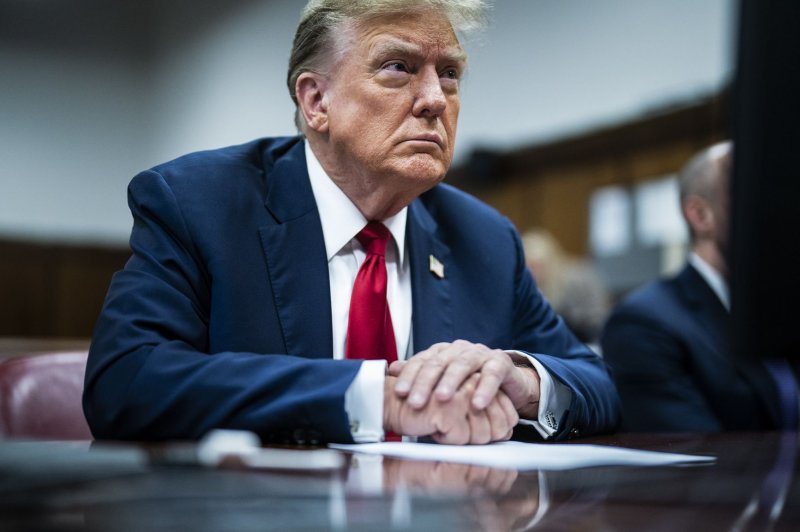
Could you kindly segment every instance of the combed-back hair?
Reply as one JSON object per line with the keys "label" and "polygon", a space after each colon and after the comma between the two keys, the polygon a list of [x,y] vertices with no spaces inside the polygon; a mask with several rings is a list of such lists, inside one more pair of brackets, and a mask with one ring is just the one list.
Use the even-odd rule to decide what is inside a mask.
{"label": "combed-back hair", "polygon": [[[455,32],[462,35],[485,28],[487,21],[487,3],[483,0],[310,0],[303,11],[294,39],[288,67],[287,86],[292,99],[298,107],[295,89],[297,79],[304,72],[319,72],[339,52],[334,36],[337,29],[342,29],[346,23],[359,23],[373,18],[396,14],[405,14],[415,10],[435,10],[447,17]],[[295,114],[295,122],[299,130],[303,129],[303,122],[298,109]]]}

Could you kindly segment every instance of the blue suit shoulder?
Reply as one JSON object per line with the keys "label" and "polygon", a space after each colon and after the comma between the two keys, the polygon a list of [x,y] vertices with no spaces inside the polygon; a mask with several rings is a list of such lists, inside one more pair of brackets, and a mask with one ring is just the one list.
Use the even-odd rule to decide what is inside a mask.
{"label": "blue suit shoulder", "polygon": [[651,316],[655,317],[662,313],[665,306],[671,307],[678,303],[677,298],[678,293],[677,288],[678,282],[677,277],[672,277],[652,281],[636,289],[626,296],[613,312],[616,314],[623,312],[634,312],[646,316]]}
{"label": "blue suit shoulder", "polygon": [[238,186],[263,186],[265,172],[269,173],[276,161],[294,146],[302,140],[298,137],[259,138],[246,143],[219,149],[194,152],[156,166],[139,174],[135,179],[146,179],[143,176],[156,174],[165,180],[169,186],[177,190],[187,189],[197,192],[205,192],[211,195],[231,190]]}
{"label": "blue suit shoulder", "polygon": [[473,248],[480,249],[479,245],[484,241],[493,247],[516,234],[516,229],[510,220],[492,207],[471,195],[448,184],[440,184],[423,194],[419,198],[429,213],[439,226],[440,234],[453,238],[458,235],[471,242]]}
{"label": "blue suit shoulder", "polygon": [[201,183],[205,185],[220,181],[227,186],[238,176],[268,173],[279,158],[302,140],[298,137],[256,138],[249,142],[217,149],[193,152],[153,167],[142,174],[153,173],[160,175],[172,185],[179,184],[183,181],[191,181],[193,186]]}
{"label": "blue suit shoulder", "polygon": [[173,197],[185,217],[201,225],[215,219],[239,218],[246,213],[255,214],[260,212],[266,198],[269,175],[276,163],[288,152],[302,140],[298,137],[259,138],[247,143],[218,149],[194,152],[156,166],[135,176],[129,187],[129,202],[135,211],[135,204],[150,205],[161,205],[164,197]]}
{"label": "blue suit shoulder", "polygon": [[619,335],[621,331],[628,331],[629,327],[644,328],[648,330],[658,330],[675,337],[682,337],[692,322],[692,316],[689,310],[691,303],[691,287],[687,286],[686,269],[675,276],[652,281],[628,294],[612,311],[605,325],[603,335],[604,351],[609,358],[614,356],[613,349],[605,345]]}
{"label": "blue suit shoulder", "polygon": [[453,216],[462,215],[467,212],[477,219],[484,221],[490,220],[501,221],[507,221],[507,218],[495,209],[477,198],[449,184],[442,183],[421,195],[420,199],[432,213]]}

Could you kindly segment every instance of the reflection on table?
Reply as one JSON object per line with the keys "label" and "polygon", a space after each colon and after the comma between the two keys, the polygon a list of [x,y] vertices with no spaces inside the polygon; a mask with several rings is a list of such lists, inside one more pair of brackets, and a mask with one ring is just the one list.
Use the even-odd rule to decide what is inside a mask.
{"label": "reflection on table", "polygon": [[351,454],[341,470],[312,472],[243,469],[234,467],[204,468],[164,459],[165,453],[190,446],[157,446],[0,442],[0,530],[108,531],[145,530],[493,530],[792,530],[800,529],[800,493],[794,480],[797,467],[797,435],[793,433],[731,433],[700,435],[620,435],[576,441],[661,451],[718,456],[713,465],[654,467],[600,467],[561,471],[521,472],[448,463],[393,459]]}

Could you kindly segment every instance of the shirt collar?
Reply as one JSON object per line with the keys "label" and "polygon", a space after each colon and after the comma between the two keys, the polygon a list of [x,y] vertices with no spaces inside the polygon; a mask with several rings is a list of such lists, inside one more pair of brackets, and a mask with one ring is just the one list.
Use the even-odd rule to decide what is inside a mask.
{"label": "shirt collar", "polygon": [[[305,152],[308,172],[313,193],[318,209],[322,227],[328,262],[349,243],[368,222],[361,212],[335,183],[328,177],[306,140],[305,145]],[[403,264],[404,258],[406,225],[408,208],[404,207],[400,212],[382,221],[391,233],[397,245],[398,257],[398,264]]]}
{"label": "shirt collar", "polygon": [[717,296],[727,311],[730,311],[730,297],[728,285],[722,275],[718,272],[698,255],[693,252],[689,254],[688,261],[698,272]]}

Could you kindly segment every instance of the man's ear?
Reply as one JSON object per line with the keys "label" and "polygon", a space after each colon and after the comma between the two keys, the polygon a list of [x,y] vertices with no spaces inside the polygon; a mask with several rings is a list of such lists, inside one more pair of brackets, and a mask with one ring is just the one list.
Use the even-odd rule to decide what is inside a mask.
{"label": "man's ear", "polygon": [[295,92],[298,103],[299,109],[303,116],[308,127],[319,133],[323,133],[327,132],[328,126],[328,115],[327,117],[328,105],[327,94],[328,80],[319,74],[311,72],[304,72],[297,79],[295,87]]}
{"label": "man's ear", "polygon": [[695,195],[690,195],[683,200],[682,208],[684,216],[688,224],[692,227],[694,234],[702,237],[713,232],[715,220],[713,211],[710,204],[705,198]]}

